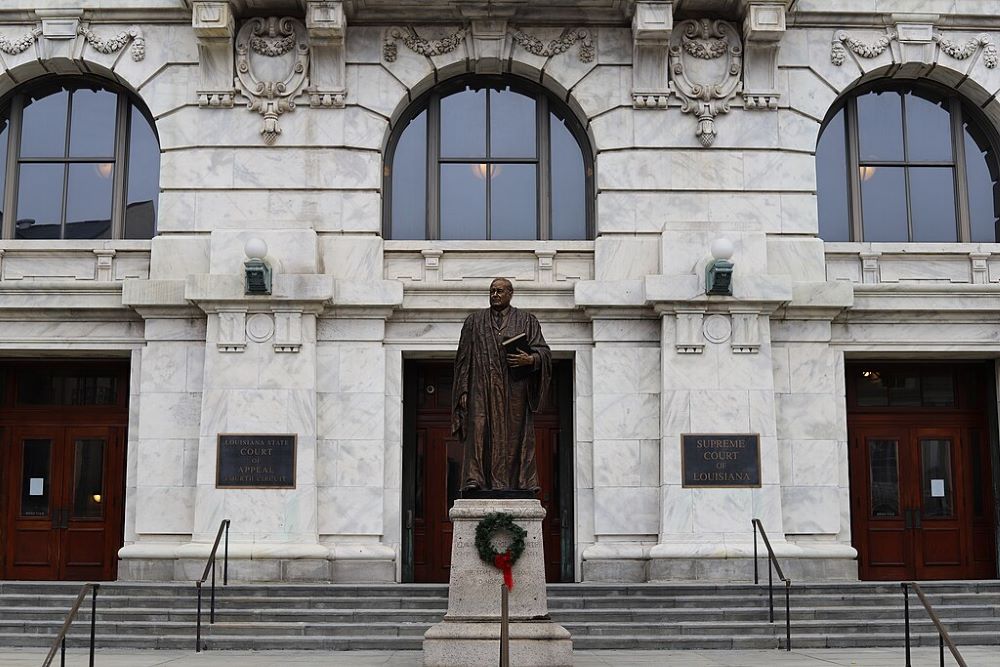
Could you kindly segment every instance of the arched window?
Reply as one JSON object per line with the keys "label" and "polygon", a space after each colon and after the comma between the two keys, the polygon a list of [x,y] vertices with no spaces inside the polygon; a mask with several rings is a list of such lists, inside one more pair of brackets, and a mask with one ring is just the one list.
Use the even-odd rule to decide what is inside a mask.
{"label": "arched window", "polygon": [[511,77],[472,76],[452,80],[430,91],[408,109],[393,132],[387,152],[384,208],[387,239],[421,239],[566,240],[591,238],[592,225],[592,162],[583,129],[564,104],[536,84]]}
{"label": "arched window", "polygon": [[0,105],[0,213],[4,238],[25,239],[149,239],[155,234],[159,178],[159,145],[151,118],[132,95],[110,84],[81,77],[53,77],[17,90]]}
{"label": "arched window", "polygon": [[982,115],[949,91],[925,85],[878,84],[857,90],[836,107],[823,128],[816,151],[820,237],[826,241],[913,242],[998,242],[997,152]]}

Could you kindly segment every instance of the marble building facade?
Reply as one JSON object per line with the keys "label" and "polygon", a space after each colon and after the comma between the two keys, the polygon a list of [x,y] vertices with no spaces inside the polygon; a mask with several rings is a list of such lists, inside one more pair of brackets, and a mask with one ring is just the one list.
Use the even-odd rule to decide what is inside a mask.
{"label": "marble building facade", "polygon": [[[537,314],[556,358],[572,367],[572,495],[570,563],[576,581],[642,581],[743,578],[749,571],[753,517],[761,520],[792,578],[858,579],[858,552],[852,525],[846,368],[854,361],[976,361],[991,370],[988,456],[999,481],[995,358],[1000,357],[1000,246],[993,242],[825,241],[820,237],[816,151],[821,129],[843,95],[875,81],[927,81],[957,93],[994,133],[1000,125],[999,3],[992,0],[569,0],[548,2],[433,0],[418,3],[383,0],[7,0],[0,9],[0,97],[50,75],[101,77],[135,95],[153,118],[160,151],[156,234],[152,239],[0,240],[0,355],[25,360],[116,358],[129,362],[128,418],[118,579],[196,579],[223,517],[231,520],[231,575],[250,580],[402,581],[406,525],[404,360],[448,360],[467,312],[485,306],[487,284],[499,274],[514,281],[514,304]],[[471,73],[530,79],[564,103],[585,131],[592,170],[592,229],[583,240],[398,240],[386,232],[385,204],[389,147],[410,104],[442,82]],[[246,490],[215,487],[219,433],[288,433],[297,438],[296,483],[290,490]],[[759,433],[760,488],[685,488],[681,482],[682,433]],[[734,243],[733,296],[705,295],[711,241],[721,236]],[[244,293],[244,246],[252,237],[266,241],[274,285],[270,296]],[[249,42],[267,34],[289,40],[283,53],[248,56]]]}

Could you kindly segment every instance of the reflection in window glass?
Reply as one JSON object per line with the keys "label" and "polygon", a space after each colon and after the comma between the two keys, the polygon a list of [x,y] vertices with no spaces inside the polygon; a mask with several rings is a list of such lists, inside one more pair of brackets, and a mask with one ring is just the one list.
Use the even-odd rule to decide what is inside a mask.
{"label": "reflection in window glass", "polygon": [[111,237],[111,218],[114,163],[77,163],[69,165],[69,180],[67,190],[66,228],[65,239],[105,239]]}
{"label": "reflection in window glass", "polygon": [[426,128],[427,112],[423,111],[411,121],[398,140],[393,157],[392,168],[391,199],[392,221],[391,238],[413,240],[426,238],[426,171],[427,167],[426,142]]}
{"label": "reflection in window glass", "polygon": [[17,219],[15,223],[15,239],[59,239],[61,235],[61,207],[65,166],[61,164],[42,163],[34,164],[21,164],[18,181],[17,210]]}
{"label": "reflection in window glass", "polygon": [[850,241],[849,197],[848,193],[846,139],[844,124],[844,113],[841,109],[830,121],[824,129],[817,146],[816,158],[819,235],[826,242]]}
{"label": "reflection in window glass", "polygon": [[441,239],[449,240],[464,239],[487,239],[486,216],[486,184],[489,165],[483,164],[441,164],[440,172]]}
{"label": "reflection in window glass", "polygon": [[907,143],[907,157],[909,161],[952,161],[952,147],[950,117],[945,101],[934,102],[915,92],[905,97]]}
{"label": "reflection in window glass", "polygon": [[25,405],[113,405],[117,398],[117,382],[114,376],[82,372],[32,370],[34,371],[19,373],[16,380],[18,390],[17,395],[17,403]]}
{"label": "reflection in window glass", "polygon": [[486,157],[486,89],[472,90],[468,88],[460,92],[442,98],[440,103],[441,109],[441,130],[440,153],[443,158],[479,158]]}
{"label": "reflection in window glass", "polygon": [[72,93],[70,135],[70,157],[99,157],[114,159],[115,134],[117,111],[117,94],[104,90],[77,89]]}
{"label": "reflection in window glass", "polygon": [[534,158],[536,154],[536,132],[535,103],[534,99],[513,91],[508,88],[503,90],[490,90],[490,156],[508,158]]}
{"label": "reflection in window glass", "polygon": [[862,95],[857,98],[859,149],[861,161],[876,160],[891,160],[900,161],[904,159],[902,129],[901,97],[899,93],[892,91]]}
{"label": "reflection in window glass", "polygon": [[24,439],[22,445],[22,473],[20,515],[26,517],[43,517],[49,515],[50,485],[50,459],[51,439]]}
{"label": "reflection in window glass", "polygon": [[922,395],[922,405],[929,407],[953,407],[955,403],[954,376],[950,373],[936,374],[927,373],[921,377]]}
{"label": "reflection in window glass", "polygon": [[903,167],[880,167],[861,167],[861,197],[864,240],[872,242],[890,242],[908,239],[905,172]]}
{"label": "reflection in window glass", "polygon": [[899,373],[883,373],[883,382],[887,386],[890,406],[899,407],[917,407],[921,405],[920,377],[914,373],[897,372]]}
{"label": "reflection in window glass", "polygon": [[152,126],[143,113],[137,107],[132,107],[131,113],[128,158],[128,169],[125,218],[124,239],[151,239],[155,234],[159,188],[159,168],[160,156],[159,145]]}
{"label": "reflection in window glass", "polygon": [[958,242],[958,235],[956,216],[954,186],[954,173],[952,167],[910,167],[909,171],[910,201],[912,232],[912,242]]}
{"label": "reflection in window glass", "polygon": [[550,114],[551,190],[551,240],[578,240],[587,238],[587,204],[585,187],[586,183],[585,165],[580,145],[567,126],[565,122],[554,114]]}
{"label": "reflection in window glass", "polygon": [[61,89],[55,92],[48,90],[38,92],[36,97],[32,97],[25,101],[23,112],[20,143],[20,157],[25,158],[65,158],[66,144],[66,130],[69,95],[67,90]]}
{"label": "reflection in window glass", "polygon": [[73,476],[73,518],[102,518],[105,500],[103,491],[104,447],[104,440],[95,438],[88,439],[76,439],[75,444],[74,469]]}
{"label": "reflection in window glass", "polygon": [[952,476],[950,452],[950,441],[942,439],[920,439],[920,451],[922,471],[922,514],[924,518],[942,518],[952,516],[953,511],[952,494]]}
{"label": "reflection in window glass", "polygon": [[899,487],[897,441],[893,440],[873,440],[868,440],[870,467],[870,499],[871,517],[876,518],[884,518],[897,517],[899,513]]}
{"label": "reflection in window glass", "polygon": [[888,405],[888,391],[882,380],[882,372],[873,370],[862,370],[857,382],[857,404],[861,407],[883,407]]}
{"label": "reflection in window glass", "polygon": [[970,238],[972,242],[996,242],[1000,236],[996,206],[997,180],[995,174],[991,174],[990,165],[987,158],[990,152],[988,141],[969,125],[965,124],[964,140],[965,148],[966,174],[969,197],[969,209],[971,232]]}
{"label": "reflection in window glass", "polygon": [[491,185],[491,238],[496,239],[513,240],[517,239],[530,240],[538,237],[537,224],[536,167],[532,164],[495,164],[493,170]]}

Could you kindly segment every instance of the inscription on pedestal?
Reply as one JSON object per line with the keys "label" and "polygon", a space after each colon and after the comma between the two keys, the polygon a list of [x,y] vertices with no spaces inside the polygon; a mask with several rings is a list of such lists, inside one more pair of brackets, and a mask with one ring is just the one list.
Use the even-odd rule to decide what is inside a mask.
{"label": "inscription on pedestal", "polygon": [[695,488],[702,487],[728,488],[741,487],[761,487],[759,434],[683,434],[682,439],[682,451],[683,487]]}
{"label": "inscription on pedestal", "polygon": [[295,488],[296,435],[255,434],[218,434],[218,451],[216,488],[241,488],[245,489],[260,488],[280,489]]}

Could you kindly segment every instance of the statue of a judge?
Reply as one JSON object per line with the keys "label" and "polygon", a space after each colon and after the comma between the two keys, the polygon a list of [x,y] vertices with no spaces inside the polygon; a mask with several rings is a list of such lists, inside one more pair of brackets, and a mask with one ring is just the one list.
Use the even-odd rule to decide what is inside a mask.
{"label": "statue of a judge", "polygon": [[482,491],[537,491],[539,487],[536,463],[533,417],[547,391],[551,373],[551,352],[543,337],[539,323],[533,315],[510,306],[513,290],[512,282],[498,277],[490,285],[490,308],[477,311],[468,316],[463,325],[455,366],[452,412],[452,432],[463,444],[462,493]]}

